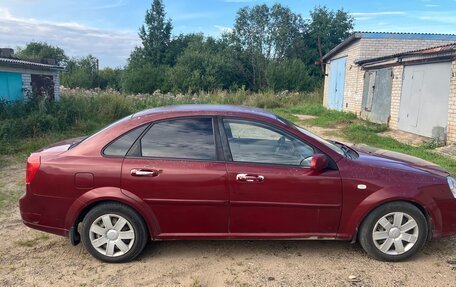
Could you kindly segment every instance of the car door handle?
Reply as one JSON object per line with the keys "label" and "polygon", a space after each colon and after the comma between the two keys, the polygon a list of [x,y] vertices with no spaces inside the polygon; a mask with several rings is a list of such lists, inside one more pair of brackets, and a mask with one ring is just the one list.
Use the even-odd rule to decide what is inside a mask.
{"label": "car door handle", "polygon": [[145,176],[154,177],[159,175],[162,171],[163,170],[159,170],[141,169],[132,169],[131,171],[131,175],[134,176]]}
{"label": "car door handle", "polygon": [[263,182],[265,178],[264,176],[260,175],[242,174],[238,174],[236,175],[236,179],[237,181],[248,182]]}

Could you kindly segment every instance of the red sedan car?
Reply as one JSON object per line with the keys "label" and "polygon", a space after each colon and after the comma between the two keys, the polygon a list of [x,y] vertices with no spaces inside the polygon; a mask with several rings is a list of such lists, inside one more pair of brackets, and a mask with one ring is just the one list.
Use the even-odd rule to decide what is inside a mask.
{"label": "red sedan car", "polygon": [[327,141],[269,112],[254,108],[216,105],[185,105],[151,109],[128,116],[85,139],[62,142],[33,153],[27,160],[26,193],[20,200],[21,217],[27,226],[67,237],[74,246],[82,241],[88,252],[98,259],[109,262],[123,262],[133,259],[142,251],[149,240],[191,239],[326,239],[359,241],[368,254],[377,259],[392,261],[404,260],[417,253],[428,240],[456,234],[456,182],[445,170],[431,163],[401,154],[368,148],[351,147],[338,142]]}

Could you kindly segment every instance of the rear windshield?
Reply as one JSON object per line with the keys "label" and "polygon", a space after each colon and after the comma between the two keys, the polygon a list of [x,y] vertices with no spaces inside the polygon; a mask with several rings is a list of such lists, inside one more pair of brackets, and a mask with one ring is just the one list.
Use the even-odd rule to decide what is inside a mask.
{"label": "rear windshield", "polygon": [[116,125],[126,121],[129,120],[132,116],[133,115],[128,115],[130,116],[127,116],[103,128],[90,136],[87,137],[82,139],[81,141],[73,143],[70,147],[69,149],[73,148],[83,142],[94,137],[104,131]]}

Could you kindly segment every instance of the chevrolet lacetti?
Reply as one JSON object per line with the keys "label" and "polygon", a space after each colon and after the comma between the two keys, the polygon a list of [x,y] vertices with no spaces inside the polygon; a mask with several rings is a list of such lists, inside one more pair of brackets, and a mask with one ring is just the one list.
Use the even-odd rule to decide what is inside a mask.
{"label": "chevrolet lacetti", "polygon": [[394,261],[404,260],[417,253],[427,241],[456,234],[456,181],[443,169],[431,163],[413,157],[368,147],[348,146],[342,143],[323,139],[269,112],[253,108],[217,105],[184,105],[150,109],[121,119],[88,138],[65,141],[32,153],[27,161],[26,176],[26,193],[20,200],[21,216],[26,226],[67,237],[73,246],[82,241],[88,252],[98,259],[109,262],[126,262],[140,254],[149,240],[196,239],[326,239],[358,241],[370,256],[381,260]]}

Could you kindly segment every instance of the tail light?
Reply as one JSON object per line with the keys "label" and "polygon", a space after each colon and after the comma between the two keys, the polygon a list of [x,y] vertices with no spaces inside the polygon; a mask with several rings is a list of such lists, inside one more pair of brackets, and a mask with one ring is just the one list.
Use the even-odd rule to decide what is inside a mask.
{"label": "tail light", "polygon": [[37,172],[38,172],[40,165],[40,161],[41,159],[39,155],[37,154],[31,154],[29,158],[27,159],[26,174],[26,184],[30,184],[31,182],[35,177]]}

